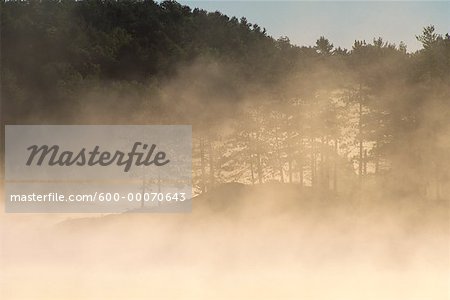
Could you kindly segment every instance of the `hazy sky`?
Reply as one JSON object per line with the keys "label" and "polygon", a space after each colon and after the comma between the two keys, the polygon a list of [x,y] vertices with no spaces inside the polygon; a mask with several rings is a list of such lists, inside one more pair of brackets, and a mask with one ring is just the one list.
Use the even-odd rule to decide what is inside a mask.
{"label": "hazy sky", "polygon": [[226,15],[240,17],[245,16],[250,23],[255,23],[265,28],[269,34],[275,38],[282,36],[288,36],[292,42],[298,45],[313,45],[319,36],[324,35],[336,46],[351,48],[355,39],[370,41],[380,36],[386,40],[398,44],[401,40],[406,43],[410,52],[420,48],[420,43],[416,41],[415,36],[421,32],[423,27],[431,24],[435,25],[438,33],[445,33],[450,31],[450,2],[446,1],[435,2],[429,1],[415,2],[403,1],[399,2],[363,1],[338,2],[308,1],[192,1],[180,0],[179,2],[193,7],[197,7],[210,11],[220,11]]}

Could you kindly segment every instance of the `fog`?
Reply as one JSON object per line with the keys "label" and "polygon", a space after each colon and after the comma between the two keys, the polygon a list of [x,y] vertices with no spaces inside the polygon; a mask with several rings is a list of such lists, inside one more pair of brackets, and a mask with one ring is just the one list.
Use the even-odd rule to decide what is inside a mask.
{"label": "fog", "polygon": [[[274,114],[266,109],[273,103],[265,89],[240,91],[238,104],[205,102],[211,97],[226,98],[213,88],[223,79],[223,71],[202,63],[182,71],[191,73],[169,81],[162,91],[159,112],[165,110],[164,102],[176,97],[183,100],[166,115],[132,109],[119,117],[113,112],[106,113],[101,101],[111,100],[111,94],[85,93],[80,98],[95,97],[96,101],[84,107],[74,120],[83,124],[133,123],[150,124],[157,115],[160,123],[194,122],[194,154],[193,187],[195,195],[192,213],[184,214],[5,214],[1,214],[2,244],[1,253],[2,299],[224,299],[393,299],[449,299],[449,222],[448,181],[442,180],[438,199],[432,187],[420,195],[421,190],[410,186],[411,182],[424,181],[422,173],[406,162],[399,172],[376,174],[373,161],[363,176],[359,176],[358,149],[335,148],[331,141],[325,146],[320,136],[323,122],[315,107],[308,104],[303,129],[313,130],[317,136],[307,134],[301,145],[305,161],[301,176],[295,168],[291,176],[288,164],[289,151],[285,149],[282,180],[279,171],[281,162],[273,157],[276,144],[271,127],[281,130],[291,129],[265,122]],[[328,138],[339,139],[342,144],[357,139],[352,123],[355,114],[353,104],[349,104],[343,130]],[[330,98],[314,98],[321,106],[325,100],[340,106],[342,93],[335,82],[320,81],[329,89]],[[187,83],[182,78],[199,77],[206,69],[208,73],[198,79],[215,92],[202,97],[205,88],[186,87]],[[275,107],[277,120],[291,120],[287,115],[292,104],[278,102]],[[257,147],[238,140],[253,133],[265,144]],[[230,150],[240,152],[241,159],[227,160]],[[256,156],[261,156],[263,174],[259,179]],[[426,118],[434,118],[436,109],[431,107]],[[448,138],[439,132],[439,142],[448,143]],[[368,141],[363,145],[369,150],[373,149],[374,141]],[[211,154],[202,143],[209,143],[215,154]],[[309,155],[310,147],[314,147],[318,157]],[[287,132],[278,141],[289,141]],[[283,91],[296,92],[294,88],[290,90],[283,85]],[[311,172],[311,156],[316,162]],[[118,101],[121,110],[126,108]]]}
{"label": "fog", "polygon": [[[6,65],[2,88],[3,122],[10,124],[147,124],[189,124],[193,127],[192,212],[184,214],[132,213],[102,214],[0,214],[1,249],[0,254],[0,299],[245,299],[450,300],[450,196],[450,129],[448,36],[424,33],[419,39],[424,48],[416,53],[407,53],[403,46],[388,43],[379,38],[370,42],[356,41],[351,50],[336,49],[322,36],[314,47],[294,47],[286,37],[274,40],[257,27],[242,21],[226,19],[225,24],[249,34],[238,36],[237,50],[228,45],[207,48],[206,54],[187,53],[169,43],[175,67],[161,58],[151,60],[141,48],[147,63],[141,77],[139,61],[132,61],[134,52],[124,57],[135,64],[121,66],[117,47],[133,39],[125,29],[87,37],[108,45],[108,51],[101,52],[95,43],[72,54],[87,60],[90,47],[97,49],[100,63],[83,65],[83,72],[63,64],[42,64],[46,75],[51,87],[42,88],[37,76],[28,75],[14,64]],[[154,61],[171,71],[151,73]],[[164,2],[163,12],[178,9],[173,2]],[[219,32],[211,35],[213,45],[222,44]],[[54,39],[58,30],[53,28],[47,34]],[[18,60],[13,50],[4,54]],[[224,47],[224,54],[215,48]]]}
{"label": "fog", "polygon": [[154,297],[165,299],[225,299],[229,298],[294,299],[448,299],[449,246],[448,239],[448,207],[443,204],[430,209],[428,203],[421,203],[412,208],[408,201],[394,205],[383,202],[376,204],[353,205],[347,202],[338,204],[334,199],[318,199],[305,191],[299,198],[298,187],[289,186],[281,189],[275,186],[251,187],[229,184],[195,199],[192,214],[126,214],[102,216],[84,216],[17,214],[2,215],[2,298],[7,299],[95,299],[103,298],[122,299],[146,299]]}

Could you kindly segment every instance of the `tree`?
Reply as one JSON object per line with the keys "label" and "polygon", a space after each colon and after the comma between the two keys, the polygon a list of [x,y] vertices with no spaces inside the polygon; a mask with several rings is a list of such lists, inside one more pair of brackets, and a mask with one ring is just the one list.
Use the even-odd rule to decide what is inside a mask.
{"label": "tree", "polygon": [[417,40],[421,42],[424,48],[424,49],[428,49],[432,47],[440,40],[442,40],[442,36],[436,33],[435,32],[435,26],[431,25],[424,28],[422,34],[417,36],[416,35]]}
{"label": "tree", "polygon": [[329,40],[322,36],[316,41],[316,44],[314,48],[315,48],[317,52],[323,55],[330,55],[334,46],[330,42]]}

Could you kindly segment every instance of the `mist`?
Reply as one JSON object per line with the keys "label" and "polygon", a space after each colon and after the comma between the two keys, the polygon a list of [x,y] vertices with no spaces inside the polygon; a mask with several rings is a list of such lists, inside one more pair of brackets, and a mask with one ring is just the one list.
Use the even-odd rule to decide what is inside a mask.
{"label": "mist", "polygon": [[[370,42],[356,41],[351,49],[336,48],[326,37],[319,37],[314,47],[294,46],[287,37],[271,38],[258,25],[219,14],[191,9],[173,2],[130,2],[122,7],[116,2],[95,4],[105,11],[125,13],[95,15],[96,11],[88,7],[89,1],[78,1],[61,8],[58,3],[28,4],[13,10],[16,1],[2,5],[2,59],[2,124],[104,124],[117,125],[188,124],[193,126],[192,213],[180,214],[137,213],[97,214],[1,214],[0,295],[2,299],[265,299],[384,299],[450,299],[450,225],[449,221],[450,187],[450,84],[449,35],[435,32],[434,26],[426,27],[417,37],[423,47],[415,53],[407,53],[404,44],[397,45],[376,37]],[[57,15],[64,12],[64,18],[42,22],[39,5]],[[61,46],[48,55],[43,50],[54,42]],[[33,54],[20,47],[25,41],[33,45]],[[29,37],[27,29],[43,39],[39,42]],[[67,42],[72,34],[79,44]],[[22,59],[28,52],[32,60]]]}

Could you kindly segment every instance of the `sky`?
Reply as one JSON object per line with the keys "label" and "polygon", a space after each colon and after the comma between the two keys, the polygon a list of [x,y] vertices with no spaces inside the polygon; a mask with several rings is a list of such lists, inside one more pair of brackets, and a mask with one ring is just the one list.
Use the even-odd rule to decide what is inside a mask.
{"label": "sky", "polygon": [[268,34],[275,38],[282,36],[288,36],[292,43],[302,46],[312,46],[320,36],[325,36],[336,46],[350,49],[355,40],[365,40],[369,42],[381,36],[385,40],[397,44],[401,41],[406,43],[410,52],[421,48],[421,44],[414,37],[422,32],[423,26],[434,25],[438,33],[448,33],[450,29],[450,1],[422,1],[418,2],[402,1],[349,1],[345,2],[329,1],[233,1],[226,0],[200,1],[179,0],[179,2],[193,8],[198,7],[212,12],[219,11],[229,16],[235,16],[239,18],[245,16],[250,23],[255,23],[267,30]]}

